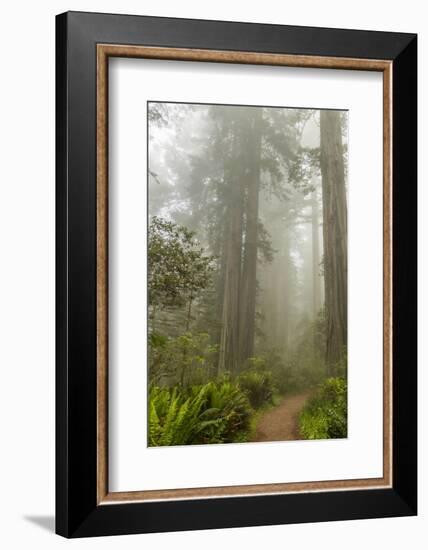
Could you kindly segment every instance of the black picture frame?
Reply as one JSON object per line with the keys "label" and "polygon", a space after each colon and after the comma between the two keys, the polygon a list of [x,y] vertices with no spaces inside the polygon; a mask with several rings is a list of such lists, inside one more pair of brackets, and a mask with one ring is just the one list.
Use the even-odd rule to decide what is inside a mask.
{"label": "black picture frame", "polygon": [[[417,514],[417,208],[417,35],[410,34],[120,15],[68,12],[56,17],[56,394],[56,533],[66,537],[77,537],[343,520],[382,517],[408,516]],[[96,117],[96,46],[101,43],[320,56],[392,61],[393,97],[392,120],[392,171],[393,179],[392,212],[393,303],[392,320],[393,479],[391,488],[349,490],[167,501],[97,504],[97,471],[96,270],[96,172],[97,168]]]}

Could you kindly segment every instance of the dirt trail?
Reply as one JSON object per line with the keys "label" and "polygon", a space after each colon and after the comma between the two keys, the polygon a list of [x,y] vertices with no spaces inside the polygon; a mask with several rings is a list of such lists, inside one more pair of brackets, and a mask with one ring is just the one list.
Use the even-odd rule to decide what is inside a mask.
{"label": "dirt trail", "polygon": [[282,441],[302,439],[298,427],[298,415],[313,392],[311,391],[306,391],[297,394],[285,397],[279,405],[263,414],[258,421],[256,429],[252,441],[256,442],[267,441]]}

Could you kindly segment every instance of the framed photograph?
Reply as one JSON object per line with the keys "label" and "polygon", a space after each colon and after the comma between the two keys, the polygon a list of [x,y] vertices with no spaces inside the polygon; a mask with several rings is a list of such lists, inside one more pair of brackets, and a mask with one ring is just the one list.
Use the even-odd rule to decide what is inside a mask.
{"label": "framed photograph", "polygon": [[417,509],[416,272],[416,143],[417,37],[409,34],[70,12],[57,16],[57,206],[56,533],[75,537],[415,515]]}

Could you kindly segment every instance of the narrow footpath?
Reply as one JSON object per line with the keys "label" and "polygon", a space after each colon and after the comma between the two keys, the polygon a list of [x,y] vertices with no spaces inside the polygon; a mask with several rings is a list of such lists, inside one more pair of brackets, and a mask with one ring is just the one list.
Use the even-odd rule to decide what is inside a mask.
{"label": "narrow footpath", "polygon": [[307,390],[296,394],[284,397],[281,403],[276,407],[269,410],[260,417],[252,440],[253,442],[272,441],[283,441],[304,439],[299,433],[298,420],[299,414],[313,392]]}

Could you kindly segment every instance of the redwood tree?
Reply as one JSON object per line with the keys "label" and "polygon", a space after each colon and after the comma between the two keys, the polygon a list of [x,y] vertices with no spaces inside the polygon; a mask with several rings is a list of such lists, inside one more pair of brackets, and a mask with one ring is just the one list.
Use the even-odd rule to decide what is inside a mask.
{"label": "redwood tree", "polygon": [[246,153],[248,166],[245,176],[246,198],[246,220],[244,253],[240,292],[240,304],[239,347],[240,363],[254,355],[254,345],[256,302],[257,279],[258,243],[259,209],[259,196],[261,171],[260,167],[262,134],[262,120],[263,112],[261,108],[254,108],[249,118],[249,125],[248,144]]}
{"label": "redwood tree", "polygon": [[323,210],[324,273],[325,289],[325,301],[327,321],[326,359],[330,375],[334,373],[334,367],[340,359],[347,342],[347,218],[345,177],[340,112],[329,110],[322,110],[320,114],[320,162],[322,178]]}

